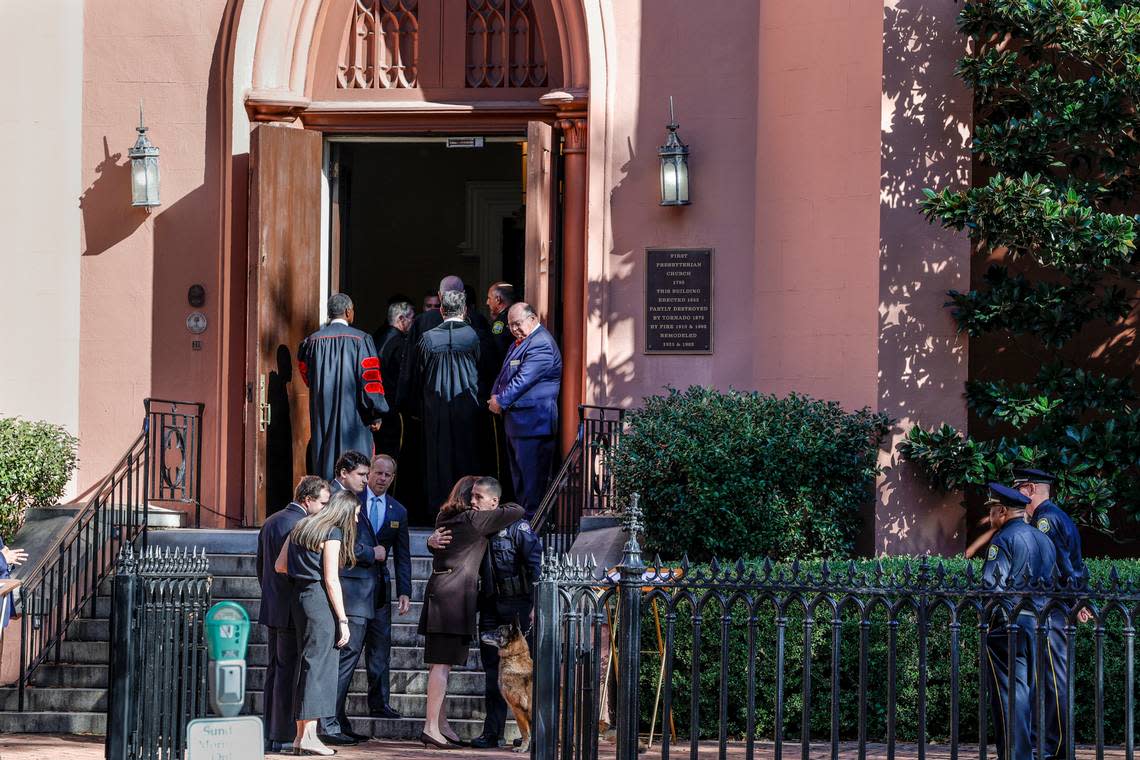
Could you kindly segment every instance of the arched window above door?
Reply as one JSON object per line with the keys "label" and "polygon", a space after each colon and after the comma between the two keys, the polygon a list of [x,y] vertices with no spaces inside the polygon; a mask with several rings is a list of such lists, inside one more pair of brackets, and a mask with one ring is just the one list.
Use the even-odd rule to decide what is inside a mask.
{"label": "arched window above door", "polygon": [[419,25],[417,0],[354,0],[354,6],[339,54],[336,82],[339,89],[371,89],[418,88]]}
{"label": "arched window above door", "polygon": [[466,86],[471,88],[490,87],[541,87],[547,84],[547,55],[533,0],[468,0],[466,18],[468,41],[466,53]]}
{"label": "arched window above door", "polygon": [[327,35],[338,33],[335,66],[326,52],[333,45],[323,45],[315,73],[314,96],[320,98],[404,99],[412,96],[411,90],[438,91],[453,98],[458,90],[496,92],[483,96],[471,91],[465,98],[504,97],[504,92],[561,86],[558,38],[548,0],[350,0],[328,11],[323,42],[332,42]]}

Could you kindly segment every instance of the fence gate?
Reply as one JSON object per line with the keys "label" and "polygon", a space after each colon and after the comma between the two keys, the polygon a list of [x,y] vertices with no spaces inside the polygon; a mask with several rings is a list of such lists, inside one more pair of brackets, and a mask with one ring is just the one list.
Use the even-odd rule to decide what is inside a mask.
{"label": "fence gate", "polygon": [[136,555],[131,544],[122,549],[113,582],[111,626],[111,664],[106,756],[110,760],[181,760],[185,750],[185,732],[188,721],[205,716],[207,703],[207,662],[204,634],[204,619],[210,603],[211,580],[206,552],[149,548]]}

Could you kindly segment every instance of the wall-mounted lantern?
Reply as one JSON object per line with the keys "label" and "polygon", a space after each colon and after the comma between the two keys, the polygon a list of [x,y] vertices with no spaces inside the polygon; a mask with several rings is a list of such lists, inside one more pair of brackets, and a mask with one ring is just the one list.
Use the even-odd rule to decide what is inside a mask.
{"label": "wall-mounted lantern", "polygon": [[660,206],[681,206],[690,204],[688,162],[689,147],[680,141],[676,132],[679,126],[674,116],[673,99],[670,95],[670,122],[667,126],[668,133],[665,145],[661,146],[658,151],[661,162],[660,173],[661,194]]}
{"label": "wall-mounted lantern", "polygon": [[159,149],[151,144],[146,134],[148,128],[144,125],[142,108],[140,104],[140,120],[137,129],[138,135],[135,145],[127,152],[131,164],[132,206],[149,208],[160,206],[159,157]]}

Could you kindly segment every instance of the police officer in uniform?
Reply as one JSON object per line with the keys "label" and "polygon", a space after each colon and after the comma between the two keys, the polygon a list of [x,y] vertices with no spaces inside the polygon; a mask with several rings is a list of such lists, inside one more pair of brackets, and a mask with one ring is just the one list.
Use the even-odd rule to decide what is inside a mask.
{"label": "police officer in uniform", "polygon": [[[542,555],[541,543],[526,520],[519,520],[492,537],[481,570],[478,603],[479,619],[478,628],[480,634],[515,621],[525,630],[529,629],[533,606],[533,586],[540,574]],[[480,642],[480,651],[485,677],[485,702],[486,716],[482,734],[470,742],[473,748],[496,748],[505,731],[507,705],[498,688],[499,650]],[[481,478],[474,486],[471,499],[475,507],[497,505],[501,494],[500,484],[493,478]]]}
{"label": "police officer in uniform", "polygon": [[[1039,469],[1014,469],[1014,487],[1029,500],[1026,510],[1029,524],[1047,536],[1053,543],[1057,556],[1057,584],[1060,589],[1081,589],[1087,584],[1089,573],[1083,560],[1080,535],[1073,521],[1051,498],[1051,490],[1057,476]],[[1068,650],[1065,633],[1066,619],[1059,611],[1048,616],[1047,635],[1048,639],[1045,688],[1045,744],[1046,758],[1064,757],[1067,735],[1065,728],[1068,712]],[[1091,619],[1091,613],[1083,606],[1076,616],[1082,623]]]}
{"label": "police officer in uniform", "polygon": [[[515,339],[507,323],[508,310],[517,300],[515,288],[509,283],[500,281],[492,284],[488,289],[486,301],[490,316],[490,343],[480,361],[480,376],[481,400],[486,402],[489,398],[491,388]],[[500,482],[504,489],[503,498],[508,501],[516,499],[511,475],[505,430],[502,417],[491,414],[487,419],[487,429],[484,438],[491,441],[493,447],[489,449],[487,467]]]}
{"label": "police officer in uniform", "polygon": [[[1020,602],[1018,591],[1050,585],[1055,572],[1056,554],[1053,545],[1042,532],[1025,522],[1025,509],[1030,500],[1016,490],[997,483],[990,483],[988,501],[990,524],[997,531],[988,549],[983,569],[983,587],[1002,597],[992,610],[986,640],[988,665],[991,677],[991,725],[994,730],[999,760],[1028,760],[1034,757],[1035,737],[1034,727],[1035,637],[1036,618],[1032,609],[1024,609],[1014,615],[1013,610]],[[1039,615],[1047,600],[1034,594],[1033,604]],[[1014,647],[1014,670],[1010,673],[1009,662],[1010,647]]]}

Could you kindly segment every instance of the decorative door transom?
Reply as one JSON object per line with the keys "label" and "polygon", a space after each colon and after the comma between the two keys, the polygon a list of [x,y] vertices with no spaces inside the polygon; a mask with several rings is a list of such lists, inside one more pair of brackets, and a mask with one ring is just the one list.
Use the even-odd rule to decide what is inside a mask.
{"label": "decorative door transom", "polygon": [[558,51],[558,41],[548,0],[462,0],[462,5],[454,0],[351,0],[351,11],[330,16],[340,31],[334,81],[317,87],[337,91],[389,91],[440,88],[456,90],[547,88],[559,85],[554,76],[560,66],[548,56],[548,50]]}

